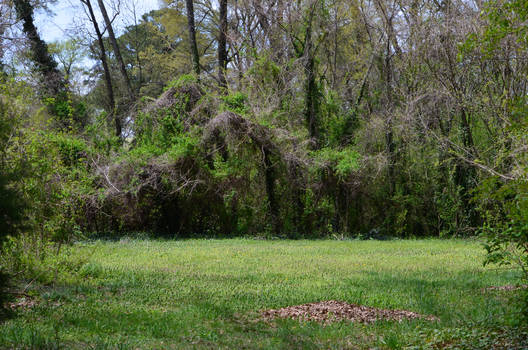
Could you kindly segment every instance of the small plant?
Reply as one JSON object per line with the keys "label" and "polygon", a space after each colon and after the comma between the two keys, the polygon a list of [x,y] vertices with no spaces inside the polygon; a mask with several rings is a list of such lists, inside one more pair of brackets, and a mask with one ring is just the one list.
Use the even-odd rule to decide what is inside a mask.
{"label": "small plant", "polygon": [[177,88],[190,84],[199,82],[196,76],[192,74],[183,74],[177,79],[170,81],[167,85],[164,90],[166,91],[171,88]]}
{"label": "small plant", "polygon": [[235,92],[235,93],[222,97],[224,103],[221,108],[225,110],[228,110],[241,115],[245,115],[249,113],[249,109],[247,105],[248,96],[241,92]]}

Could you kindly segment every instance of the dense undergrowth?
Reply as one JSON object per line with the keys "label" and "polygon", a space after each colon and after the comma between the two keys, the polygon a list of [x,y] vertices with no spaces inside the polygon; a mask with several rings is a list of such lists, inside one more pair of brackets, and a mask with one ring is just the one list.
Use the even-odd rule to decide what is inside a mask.
{"label": "dense undergrowth", "polygon": [[[184,76],[170,86],[156,101],[146,103],[135,115],[130,137],[122,142],[104,130],[104,114],[83,130],[55,131],[43,106],[34,105],[24,106],[20,101],[36,97],[22,82],[4,82],[4,103],[9,107],[4,114],[15,126],[4,160],[25,179],[13,187],[30,205],[27,212],[28,225],[41,232],[33,235],[64,243],[81,232],[118,235],[132,231],[150,232],[168,237],[261,235],[292,238],[346,236],[380,237],[385,236],[407,237],[464,235],[477,233],[465,215],[469,205],[473,212],[489,215],[502,210],[500,196],[518,193],[515,182],[495,196],[484,191],[493,191],[498,183],[483,182],[478,204],[463,203],[459,187],[447,177],[440,180],[444,171],[451,172],[449,164],[438,163],[439,152],[430,147],[409,148],[406,156],[411,162],[409,168],[402,168],[394,188],[390,189],[386,160],[360,137],[370,125],[358,126],[357,142],[345,145],[333,140],[332,129],[342,116],[337,110],[329,114],[322,126],[326,128],[324,146],[315,150],[305,138],[302,124],[284,123],[251,113],[251,102],[240,92],[225,96],[217,94],[190,76]],[[518,222],[525,213],[522,205],[519,212],[507,211]],[[364,135],[372,142],[372,135]],[[520,196],[516,203],[524,203]],[[402,138],[415,136],[401,134]]]}

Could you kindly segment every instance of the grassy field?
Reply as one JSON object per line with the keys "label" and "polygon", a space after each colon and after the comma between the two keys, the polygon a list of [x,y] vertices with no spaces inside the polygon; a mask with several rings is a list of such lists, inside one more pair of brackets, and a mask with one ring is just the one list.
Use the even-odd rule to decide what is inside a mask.
{"label": "grassy field", "polygon": [[[517,283],[516,271],[481,266],[484,254],[479,242],[455,240],[368,241],[265,241],[237,239],[233,240],[195,240],[173,241],[125,240],[119,242],[95,242],[76,244],[62,257],[64,269],[78,269],[69,273],[63,272],[54,287],[40,286],[34,290],[37,305],[32,308],[18,310],[17,317],[0,326],[0,348],[111,348],[124,349],[241,348],[326,348],[417,348],[456,346],[462,348],[479,347],[486,348],[486,342],[501,337],[500,329],[510,329],[516,308],[508,301],[513,292],[482,292],[483,287]],[[282,320],[270,324],[256,320],[259,310],[332,299],[382,308],[402,309],[439,316],[440,322],[417,320],[398,323],[384,321],[369,325],[341,322],[325,326],[316,323]]]}

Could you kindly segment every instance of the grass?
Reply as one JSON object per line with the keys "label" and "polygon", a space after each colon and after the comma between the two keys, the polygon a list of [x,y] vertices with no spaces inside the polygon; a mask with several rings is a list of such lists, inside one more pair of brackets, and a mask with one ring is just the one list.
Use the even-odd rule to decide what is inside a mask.
{"label": "grass", "polygon": [[[41,286],[34,290],[39,302],[34,308],[19,311],[17,316],[0,326],[0,348],[176,349],[185,348],[262,348],[276,349],[345,348],[418,348],[454,346],[473,337],[482,340],[482,333],[497,329],[513,329],[516,309],[507,299],[513,292],[481,292],[485,286],[515,284],[519,273],[511,270],[482,267],[484,251],[478,242],[459,240],[359,241],[266,241],[235,239],[231,240],[195,240],[175,241],[123,240],[119,242],[94,242],[76,244],[62,255],[62,264],[75,271],[61,273],[58,281],[51,287]],[[383,322],[367,325],[342,322],[324,326],[311,322],[280,320],[271,324],[255,321],[258,310],[331,299],[383,308],[403,309],[439,316],[438,323],[416,320],[399,323]],[[489,335],[490,341],[501,341],[502,330]]]}

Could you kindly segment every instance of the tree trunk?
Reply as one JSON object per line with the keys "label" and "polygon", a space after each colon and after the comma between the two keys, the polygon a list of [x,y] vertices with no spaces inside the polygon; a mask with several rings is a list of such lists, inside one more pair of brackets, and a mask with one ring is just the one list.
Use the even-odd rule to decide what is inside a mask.
{"label": "tree trunk", "polygon": [[[477,173],[475,167],[460,159],[456,162],[454,183],[460,188],[460,193],[463,210],[467,222],[463,222],[459,219],[458,227],[462,226],[471,229],[478,225],[479,217],[474,205],[471,202],[471,192],[475,186]],[[462,107],[460,115],[460,126],[462,134],[462,139],[464,147],[468,152],[472,159],[474,152],[474,143],[468,115],[467,111]]]}
{"label": "tree trunk", "polygon": [[220,85],[224,90],[227,88],[226,72],[227,62],[227,40],[226,36],[227,32],[227,0],[220,0],[219,7],[219,23],[218,46],[218,77]]}
{"label": "tree trunk", "polygon": [[393,76],[390,47],[391,46],[390,39],[387,39],[386,53],[384,62],[385,76],[385,85],[387,102],[386,105],[385,135],[386,147],[388,162],[387,173],[389,185],[389,191],[391,198],[394,194],[396,185],[395,172],[395,164],[396,160],[395,151],[392,116],[394,108],[394,101],[392,85],[392,74]]}
{"label": "tree trunk", "polygon": [[309,135],[313,144],[313,148],[318,148],[319,137],[318,128],[319,100],[319,93],[316,80],[315,67],[315,61],[312,37],[313,10],[310,15],[309,21],[306,26],[306,30],[304,44],[305,68],[306,75],[305,90],[305,109],[304,114],[308,127]]}
{"label": "tree trunk", "polygon": [[97,0],[98,4],[106,26],[109,35],[109,39],[112,46],[119,66],[120,72],[125,83],[126,88],[129,96],[132,101],[135,96],[131,85],[121,53],[113,30],[112,24],[109,17],[104,4],[103,0]]}
{"label": "tree trunk", "polygon": [[401,55],[402,51],[399,45],[398,40],[396,36],[392,20],[393,15],[392,14],[389,16],[387,9],[384,5],[381,0],[376,0],[375,5],[379,14],[383,21],[386,28],[386,33],[394,50],[397,55]]}
{"label": "tree trunk", "polygon": [[[5,50],[4,46],[0,44],[0,80],[1,82],[4,77],[5,73],[5,67],[4,60]],[[0,25],[0,37],[1,39],[4,35],[7,28],[6,26]]]}
{"label": "tree trunk", "polygon": [[270,211],[273,232],[276,234],[280,234],[281,227],[279,219],[279,206],[277,200],[275,196],[275,175],[274,166],[270,158],[270,152],[264,148],[263,152],[264,154],[265,176],[265,181],[266,189]]}
{"label": "tree trunk", "polygon": [[22,21],[23,27],[23,31],[29,40],[33,61],[36,65],[37,70],[43,75],[43,85],[48,94],[49,92],[54,96],[66,91],[66,86],[64,78],[57,68],[57,63],[49,53],[47,44],[42,40],[34,24],[33,15],[34,10],[29,0],[14,0],[17,17]]}
{"label": "tree trunk", "polygon": [[102,34],[98,25],[90,0],[81,0],[87,6],[90,17],[90,21],[92,22],[98,40],[98,44],[100,49],[100,58],[103,68],[106,87],[108,97],[110,105],[110,116],[114,118],[116,136],[121,137],[122,129],[121,121],[118,115],[115,110],[115,101],[112,84],[110,71],[108,66],[107,57]]}
{"label": "tree trunk", "polygon": [[188,23],[188,28],[190,44],[192,60],[193,65],[193,69],[197,76],[199,76],[200,72],[199,55],[196,38],[196,34],[194,14],[194,7],[193,0],[186,0],[187,17]]}

